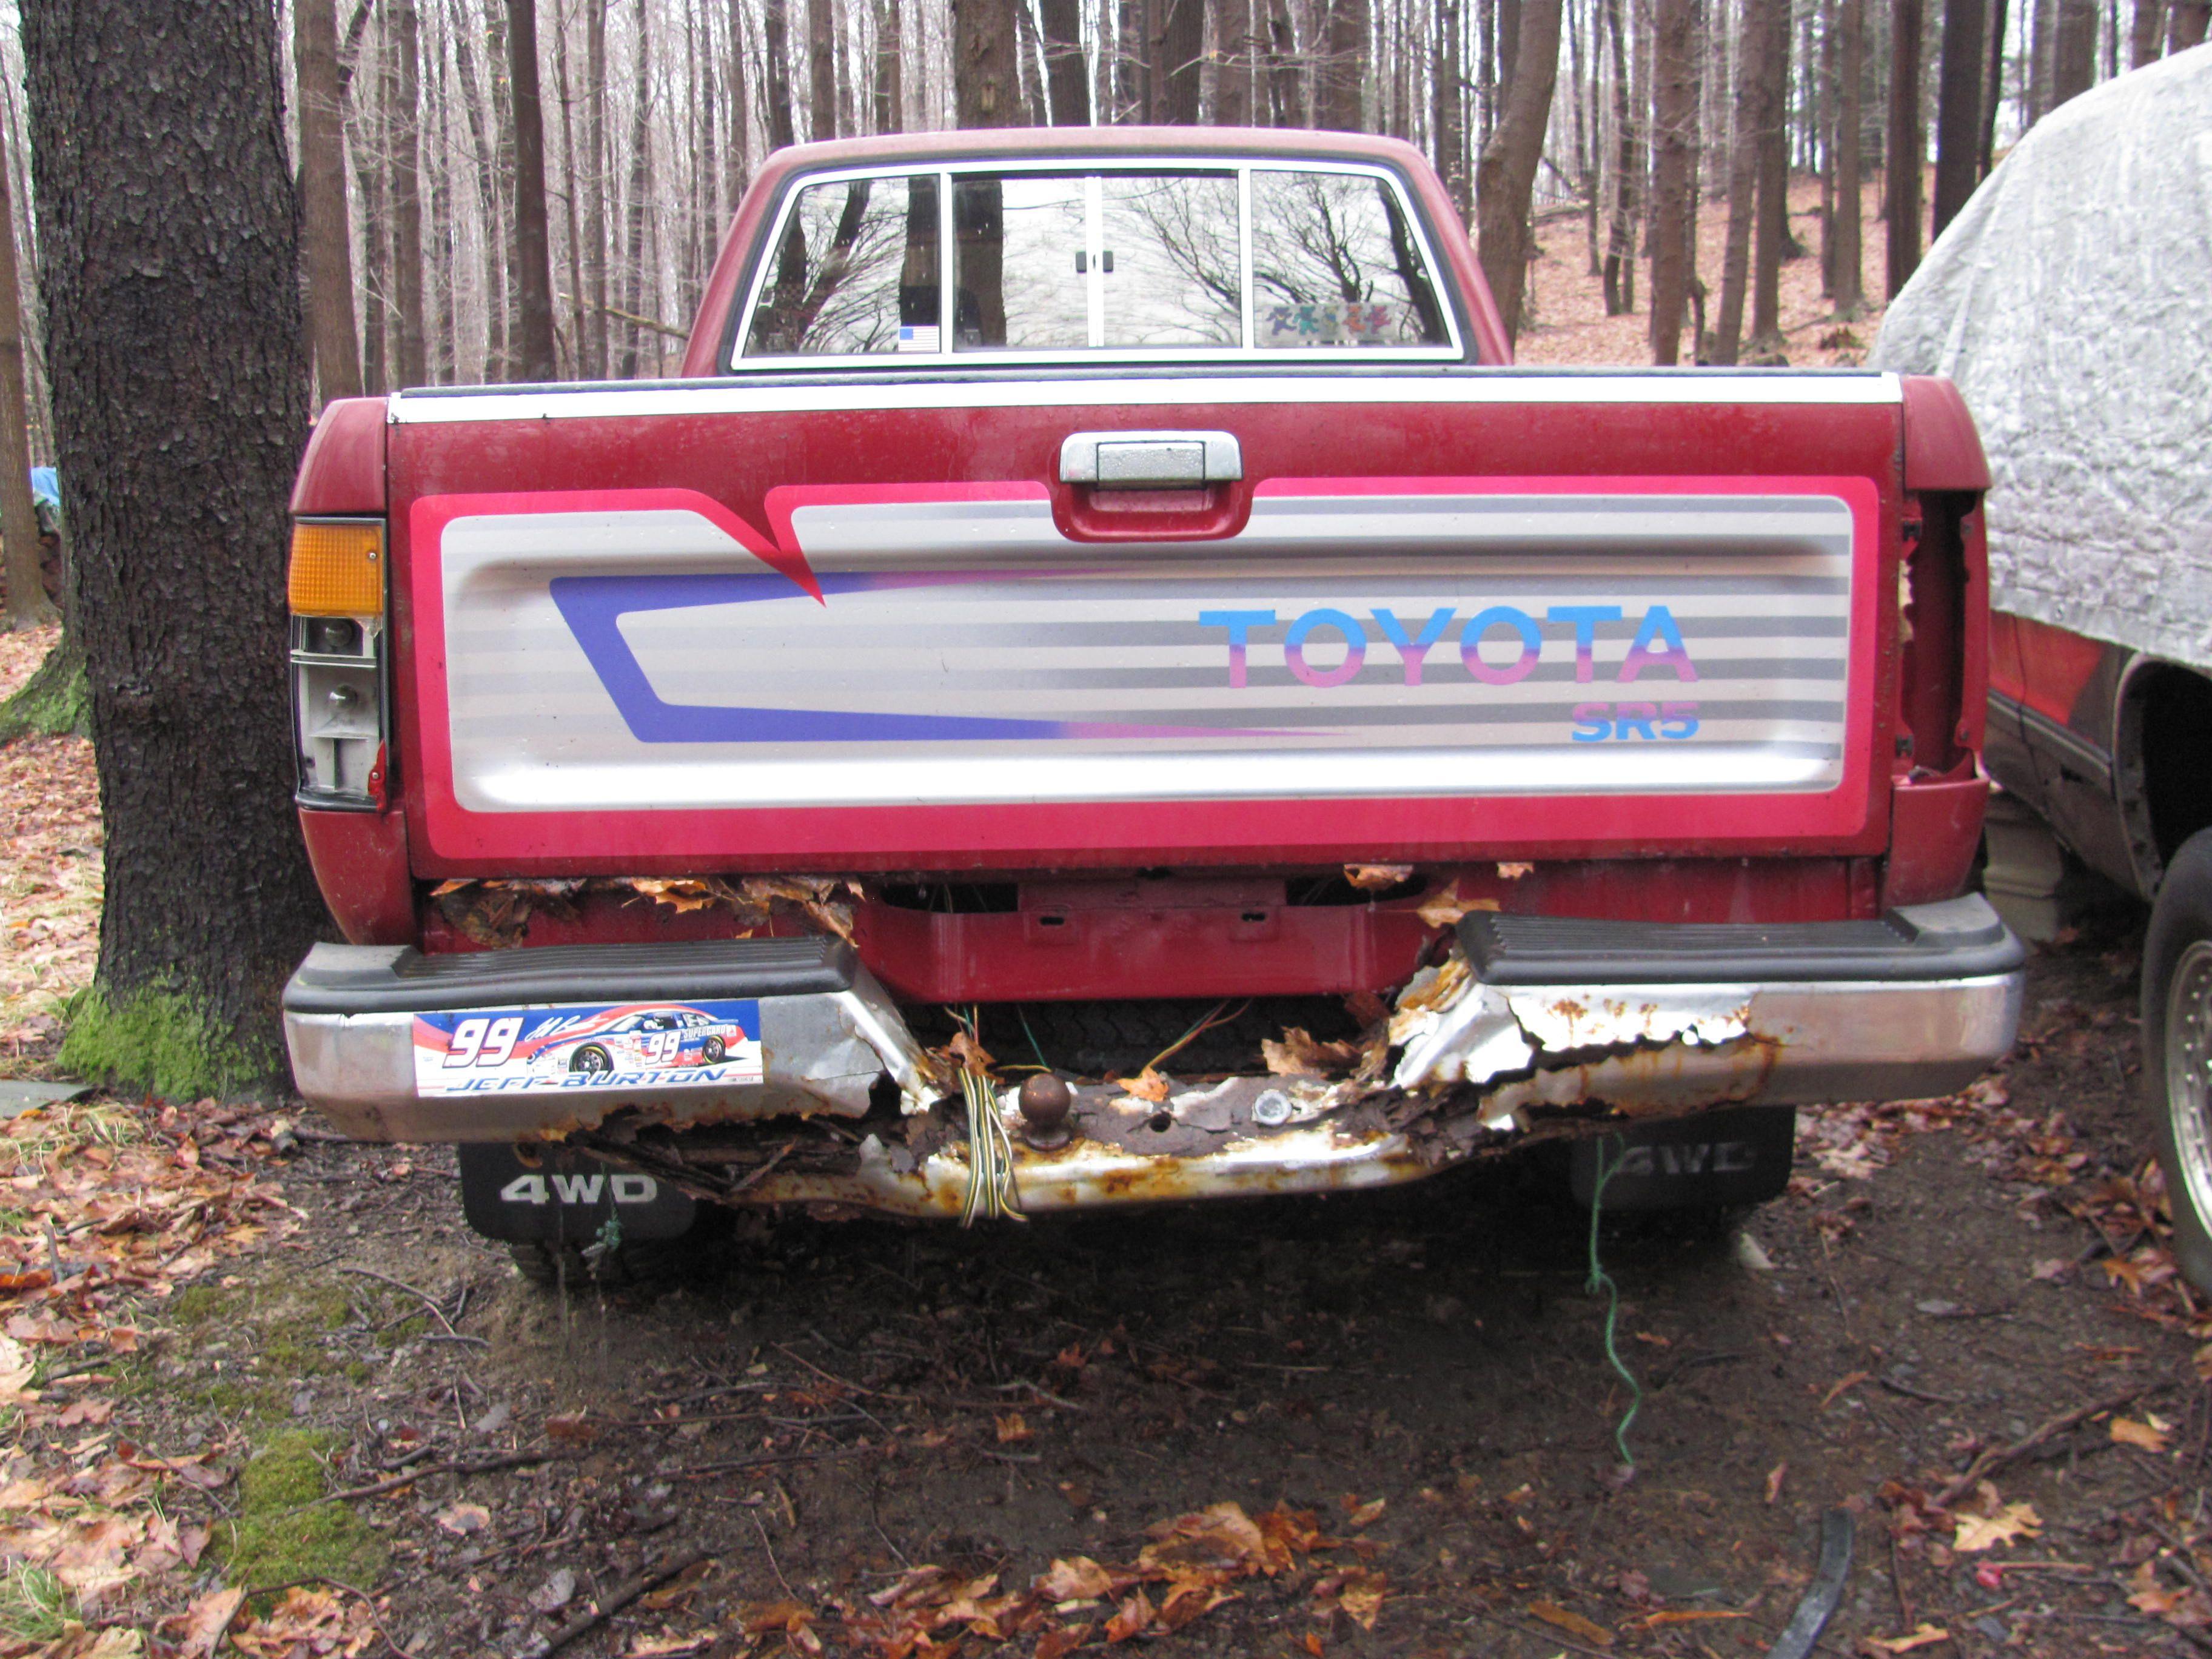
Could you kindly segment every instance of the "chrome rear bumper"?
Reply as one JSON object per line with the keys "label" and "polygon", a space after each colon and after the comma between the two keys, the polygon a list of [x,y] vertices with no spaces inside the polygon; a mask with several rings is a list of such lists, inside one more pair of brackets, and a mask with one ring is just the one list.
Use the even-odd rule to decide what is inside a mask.
{"label": "chrome rear bumper", "polygon": [[[1105,1084],[1078,1085],[1069,1144],[1043,1151],[1024,1142],[1011,1088],[1001,1092],[1022,1207],[1031,1212],[1235,1194],[1311,1192],[1391,1184],[1528,1139],[1602,1133],[1607,1127],[1732,1105],[1778,1106],[1939,1095],[1964,1087],[2010,1049],[2023,991],[2020,947],[1978,896],[1894,913],[1885,923],[1759,930],[1583,927],[1571,935],[1472,916],[1450,960],[1402,991],[1389,1036],[1389,1064],[1361,1079],[1248,1074],[1174,1090],[1156,1103]],[[507,952],[464,975],[396,950],[319,945],[286,992],[286,1030],[301,1093],[359,1139],[463,1142],[569,1139],[620,1158],[624,1142],[682,1180],[684,1136],[638,1138],[641,1126],[718,1133],[717,1168],[738,1170],[744,1201],[830,1203],[919,1216],[957,1214],[965,1196],[969,1163],[958,1113],[935,1105],[951,1089],[881,990],[843,948],[811,943],[811,960],[685,945]],[[453,1095],[426,1058],[421,1020],[456,1021],[459,1009],[527,1009],[531,1018],[610,1006],[725,1008],[746,992],[757,1012],[757,1075],[675,1066],[623,1076],[548,1072],[513,1087]],[[818,1148],[760,1169],[798,1116],[828,1114],[854,1125]],[[1546,978],[1565,968],[1585,975],[1617,962],[1644,970],[1629,979]],[[701,1170],[702,1195],[728,1195],[729,1181]],[[1747,966],[1795,976],[1753,978],[1726,971]]]}

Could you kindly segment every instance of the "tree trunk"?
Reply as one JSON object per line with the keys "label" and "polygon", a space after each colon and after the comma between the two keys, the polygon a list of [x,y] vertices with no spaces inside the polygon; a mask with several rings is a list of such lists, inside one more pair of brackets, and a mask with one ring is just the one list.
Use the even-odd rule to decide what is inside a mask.
{"label": "tree trunk", "polygon": [[2027,0],[2022,19],[2029,38],[2022,41],[2026,60],[2023,74],[2026,124],[2032,126],[2051,106],[2051,46],[2056,32],[2056,0]]}
{"label": "tree trunk", "polygon": [[514,349],[517,373],[523,380],[545,382],[558,377],[556,355],[535,0],[506,0],[516,168],[514,191],[516,204],[514,258],[519,301]]}
{"label": "tree trunk", "polygon": [[1603,272],[1604,305],[1608,317],[1633,311],[1633,235],[1639,148],[1632,112],[1622,0],[1605,0],[1605,14],[1610,35],[1613,72],[1612,106],[1615,148],[1611,210]]}
{"label": "tree trunk", "polygon": [[1362,92],[1369,48],[1369,0],[1328,0],[1324,56],[1316,75],[1313,124],[1317,128],[1357,131],[1364,129]]}
{"label": "tree trunk", "polygon": [[[104,0],[31,0],[21,8],[35,186],[40,201],[67,205],[43,224],[40,253],[65,508],[82,604],[75,624],[86,652],[103,819],[105,893],[97,982],[107,1008],[120,1012],[164,989],[191,1013],[178,1036],[198,1048],[203,1079],[237,1087],[283,1077],[276,1022],[278,991],[325,920],[298,833],[286,666],[287,504],[309,410],[308,363],[274,9],[261,0],[204,0],[191,8],[119,9]],[[143,1048],[116,1054],[123,1072],[144,1073]]]}
{"label": "tree trunk", "polygon": [[4,122],[0,122],[0,554],[4,556],[8,627],[20,629],[54,620],[60,614],[46,592],[38,521],[31,490],[24,331]]}
{"label": "tree trunk", "polygon": [[295,56],[297,67],[303,250],[319,395],[323,401],[361,394],[361,365],[356,337],[334,0],[295,0]]}
{"label": "tree trunk", "polygon": [[2168,55],[2203,44],[2206,38],[2209,22],[2212,22],[2212,6],[2204,0],[2172,0],[2170,9],[2167,44]]}
{"label": "tree trunk", "polygon": [[1832,259],[1832,299],[1837,316],[1847,319],[1856,317],[1863,307],[1863,242],[1861,162],[1863,139],[1862,88],[1864,68],[1864,0],[1843,0],[1839,9],[1840,46],[1840,82],[1837,125],[1836,199]]}
{"label": "tree trunk", "polygon": [[[728,52],[730,64],[732,135],[724,184],[724,214],[726,221],[733,217],[747,183],[750,119],[746,62],[744,0],[730,0]],[[902,81],[899,41],[900,0],[884,0],[890,30],[886,43],[891,59],[890,78],[894,118],[890,131],[903,131],[904,122],[900,97]]]}
{"label": "tree trunk", "polygon": [[2008,20],[2008,0],[1993,0],[1986,51],[1987,72],[1984,85],[1977,162],[1978,177],[1986,178],[1994,166],[1994,132],[2002,99],[2006,31]]}
{"label": "tree trunk", "polygon": [[1885,204],[1887,231],[1887,295],[1893,300],[1911,276],[1920,256],[1922,158],[1925,149],[1919,101],[1922,21],[1921,0],[1893,0]]}
{"label": "tree trunk", "polygon": [[1757,210],[1761,139],[1774,95],[1765,56],[1766,30],[1764,21],[1767,0],[1745,0],[1741,19],[1735,100],[1735,129],[1728,196],[1729,211],[1723,251],[1722,283],[1711,356],[1715,363],[1732,366],[1739,361]]}
{"label": "tree trunk", "polygon": [[592,373],[587,355],[591,321],[586,313],[586,291],[582,271],[578,198],[583,189],[575,142],[568,30],[562,22],[556,22],[554,34],[556,95],[560,106],[562,151],[565,177],[562,192],[566,238],[572,371],[577,378],[589,378]]}
{"label": "tree trunk", "polygon": [[768,100],[767,127],[770,150],[789,147],[796,142],[789,69],[787,0],[763,0],[763,48],[766,59],[762,85]]}
{"label": "tree trunk", "polygon": [[951,0],[954,27],[954,88],[957,125],[963,128],[1018,126],[1030,125],[1022,103],[1015,54],[1018,43],[1012,0]]}
{"label": "tree trunk", "polygon": [[375,39],[362,48],[369,56],[369,74],[356,78],[363,93],[357,105],[353,147],[354,165],[362,200],[362,390],[373,396],[389,389],[387,347],[392,335],[389,273],[390,226],[387,205],[388,173],[383,161],[387,150],[384,117],[389,91],[383,62],[386,44],[380,26]]}
{"label": "tree trunk", "polygon": [[1200,107],[1200,68],[1203,59],[1204,0],[1164,0],[1166,9],[1163,34],[1163,118],[1169,125],[1198,125]]}
{"label": "tree trunk", "polygon": [[423,307],[422,216],[420,189],[420,55],[419,21],[414,0],[392,0],[388,15],[392,100],[386,116],[391,155],[391,208],[393,238],[392,307],[394,320],[394,380],[401,386],[422,385],[427,380]]}
{"label": "tree trunk", "polygon": [[2160,54],[2160,40],[2165,20],[2165,0],[2134,0],[2131,21],[2130,61],[2131,67],[2142,67],[2157,60]]}
{"label": "tree trunk", "polygon": [[1758,141],[1755,212],[1753,229],[1750,338],[1746,348],[1756,358],[1773,359],[1780,356],[1784,345],[1779,324],[1779,269],[1791,240],[1787,215],[1788,155],[1787,124],[1790,19],[1788,0],[1762,0],[1760,9],[1765,32],[1761,50],[1762,63],[1773,70],[1777,84],[1771,85]]}
{"label": "tree trunk", "polygon": [[1438,0],[1431,75],[1433,108],[1431,123],[1437,171],[1464,218],[1471,207],[1460,56],[1462,23],[1459,0]]}
{"label": "tree trunk", "polygon": [[580,349],[585,374],[590,379],[606,380],[609,369],[606,197],[607,178],[605,7],[602,0],[585,3],[586,104],[586,175],[575,185],[583,197],[583,240],[584,301],[587,313]]}
{"label": "tree trunk", "polygon": [[1081,126],[1091,123],[1087,68],[1081,44],[1079,0],[1041,0],[1039,9],[1042,24],[1049,123],[1054,126]]}
{"label": "tree trunk", "polygon": [[[899,0],[878,0],[877,21],[875,117],[878,132],[896,133],[905,130],[902,85],[902,31]],[[1079,104],[1086,98],[1085,63],[1079,45],[1073,51],[1073,70]]]}
{"label": "tree trunk", "polygon": [[1694,0],[1658,0],[1655,22],[1653,166],[1651,210],[1650,336],[1655,365],[1671,366],[1679,362],[1680,330],[1688,298],[1694,226],[1692,212],[1692,159],[1698,98]]}
{"label": "tree trunk", "polygon": [[1941,62],[1931,238],[1939,236],[1965,204],[1979,181],[1978,161],[1984,57],[1983,35],[1987,0],[1946,0]]}
{"label": "tree trunk", "polygon": [[1477,255],[1510,338],[1518,337],[1530,243],[1528,217],[1533,184],[1540,161],[1556,79],[1563,0],[1527,0],[1522,20],[1517,73],[1508,90],[1503,116],[1477,163],[1476,183]]}
{"label": "tree trunk", "polygon": [[504,307],[506,283],[501,250],[505,223],[491,139],[471,40],[471,31],[465,14],[455,30],[456,65],[460,81],[461,100],[471,143],[480,210],[483,216],[482,258],[484,303],[483,380],[494,383],[506,379]]}
{"label": "tree trunk", "polygon": [[835,52],[836,26],[833,0],[808,0],[807,11],[811,138],[818,142],[839,137]]}
{"label": "tree trunk", "polygon": [[[626,213],[625,307],[634,317],[650,314],[646,267],[647,192],[650,180],[650,64],[647,26],[648,0],[637,0],[635,13],[637,32]],[[640,365],[641,332],[635,324],[626,326],[625,343],[617,373],[617,379],[635,379]]]}
{"label": "tree trunk", "polygon": [[1299,88],[1298,51],[1287,0],[1267,0],[1268,67],[1267,76],[1270,124],[1278,128],[1301,125]]}
{"label": "tree trunk", "polygon": [[520,307],[519,274],[510,256],[515,219],[515,155],[505,0],[484,0],[484,20],[487,46],[485,69],[489,88],[489,129],[494,142],[501,230],[498,249],[502,281],[498,313],[500,351],[504,379],[515,378],[519,356],[517,342]]}
{"label": "tree trunk", "polygon": [[2057,0],[2057,27],[2052,46],[2051,107],[2055,108],[2089,88],[2095,82],[2095,47],[2098,23],[2095,0]]}

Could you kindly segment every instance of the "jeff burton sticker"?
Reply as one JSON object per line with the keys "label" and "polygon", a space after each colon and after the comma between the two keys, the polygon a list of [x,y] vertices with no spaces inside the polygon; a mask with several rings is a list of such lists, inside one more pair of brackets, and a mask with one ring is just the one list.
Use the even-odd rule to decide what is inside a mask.
{"label": "jeff burton sticker", "polygon": [[754,1000],[575,1006],[553,1009],[419,1012],[412,1024],[417,1092],[423,1097],[755,1084],[763,1078],[758,1005]]}

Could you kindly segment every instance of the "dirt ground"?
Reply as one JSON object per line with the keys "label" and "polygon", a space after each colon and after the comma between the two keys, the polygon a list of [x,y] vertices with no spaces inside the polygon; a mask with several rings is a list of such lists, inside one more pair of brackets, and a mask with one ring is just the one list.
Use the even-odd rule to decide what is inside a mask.
{"label": "dirt ground", "polygon": [[[323,1466],[292,1502],[384,1482],[397,1490],[351,1500],[343,1535],[393,1644],[413,1656],[519,1655],[629,1577],[704,1553],[701,1563],[563,1650],[570,1654],[1066,1652],[1039,1639],[1127,1613],[1129,1588],[1033,1604],[1010,1646],[975,1633],[969,1612],[1060,1564],[1138,1562],[1151,1527],[1219,1504],[1309,1513],[1295,1547],[1154,1650],[1197,1654],[1764,1654],[1812,1576],[1821,1511],[1839,1506],[1856,1525],[1850,1581],[1820,1652],[1874,1653],[1917,1632],[1932,1654],[2184,1652],[2199,1610],[2211,1400],[2192,1363],[2201,1330],[2146,1222],[2146,1138],[2132,1106],[2136,917],[2118,910],[2036,961],[2022,1047],[1999,1077],[1952,1101],[1806,1115],[1796,1190],[1730,1231],[1608,1226],[1599,1255],[1621,1289],[1619,1349],[1642,1392],[1622,1470],[1614,1438],[1630,1395],[1605,1358],[1606,1301],[1585,1290],[1589,1240],[1579,1218],[1509,1170],[1468,1173],[1383,1195],[1243,1203],[983,1230],[763,1220],[651,1285],[563,1297],[523,1283],[501,1249],[466,1232],[445,1152],[346,1146],[302,1123],[264,1169],[301,1218],[144,1318],[110,1431],[216,1474],[173,1493],[177,1516],[261,1529],[248,1459],[305,1443]],[[937,1584],[935,1647],[866,1635]],[[249,1589],[255,1559],[289,1577],[283,1540],[231,1564]],[[1995,1454],[1988,1489],[1940,1490]],[[398,1474],[507,1461],[478,1473]]]}

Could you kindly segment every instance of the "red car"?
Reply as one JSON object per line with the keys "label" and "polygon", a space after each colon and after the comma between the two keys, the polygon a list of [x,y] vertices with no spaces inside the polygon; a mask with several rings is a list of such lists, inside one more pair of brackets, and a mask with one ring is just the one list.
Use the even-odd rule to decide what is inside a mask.
{"label": "red car", "polygon": [[[772,157],[748,193],[706,291],[681,377],[667,383],[426,389],[327,409],[301,473],[292,581],[303,830],[346,946],[318,947],[286,994],[300,1088],[355,1134],[463,1142],[472,1220],[492,1232],[521,1146],[556,1139],[702,1198],[948,1215],[1382,1185],[1522,1146],[1568,1147],[1589,1197],[1601,1146],[1637,1150],[1603,1203],[1733,1203],[1780,1190],[1796,1103],[1955,1089],[2010,1047],[2021,999],[2021,947],[1966,883],[1979,836],[1987,661],[1978,441],[1948,383],[1872,373],[1518,370],[1446,191],[1412,147],[1344,133],[1115,129],[908,136],[809,146]],[[757,1005],[758,1079],[655,1073],[627,1088],[425,1096],[408,1044],[416,1017],[656,1000]],[[542,1243],[541,1213],[506,1235]]]}

